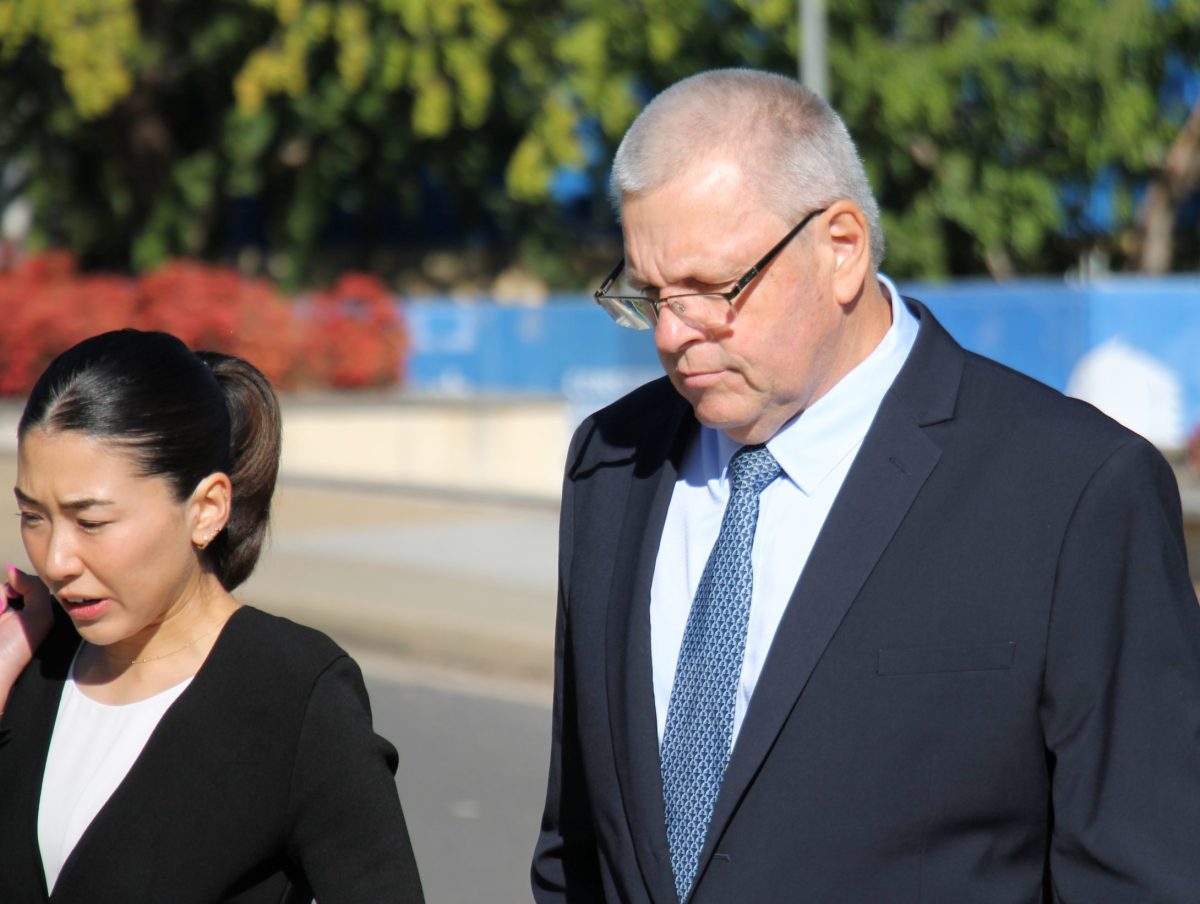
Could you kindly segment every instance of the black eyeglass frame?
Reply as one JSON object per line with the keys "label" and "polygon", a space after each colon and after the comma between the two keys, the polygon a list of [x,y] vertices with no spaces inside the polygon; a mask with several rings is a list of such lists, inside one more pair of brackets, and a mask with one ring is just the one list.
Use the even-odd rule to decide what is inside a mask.
{"label": "black eyeglass frame", "polygon": [[[704,292],[682,293],[657,299],[641,296],[626,296],[606,295],[607,291],[621,274],[626,262],[623,256],[593,295],[594,300],[604,308],[614,320],[636,328],[650,328],[658,319],[661,306],[684,298],[705,297],[721,297],[733,310],[733,302],[747,287],[812,219],[830,209],[825,207],[811,211],[741,277],[734,284],[730,289],[723,292]],[[654,319],[643,327],[621,317],[619,313],[608,306],[605,302],[611,302],[622,308],[628,305],[650,305]],[[679,316],[684,316],[672,306],[672,310]],[[644,318],[646,312],[640,311]]]}

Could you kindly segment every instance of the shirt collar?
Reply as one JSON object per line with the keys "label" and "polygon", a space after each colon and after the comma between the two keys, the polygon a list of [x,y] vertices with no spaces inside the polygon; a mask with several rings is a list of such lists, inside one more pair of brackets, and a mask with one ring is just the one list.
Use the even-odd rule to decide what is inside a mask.
{"label": "shirt collar", "polygon": [[[823,480],[862,443],[884,396],[902,367],[915,341],[920,323],[903,302],[893,282],[880,273],[877,278],[892,307],[892,323],[882,340],[869,356],[848,373],[823,396],[786,424],[767,442],[767,446],[789,479],[806,495],[811,495]],[[724,475],[729,461],[740,445],[720,431],[705,429],[719,472]]]}

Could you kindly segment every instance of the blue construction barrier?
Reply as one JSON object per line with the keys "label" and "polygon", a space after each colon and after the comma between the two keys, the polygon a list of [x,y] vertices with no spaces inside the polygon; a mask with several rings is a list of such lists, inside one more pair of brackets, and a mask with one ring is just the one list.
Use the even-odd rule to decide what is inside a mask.
{"label": "blue construction barrier", "polygon": [[566,376],[574,369],[657,369],[657,362],[650,334],[620,329],[587,297],[572,295],[556,297],[537,307],[500,305],[487,301],[461,303],[443,299],[415,301],[405,307],[412,345],[407,377],[408,386],[425,391],[462,392],[516,392],[561,393]]}
{"label": "blue construction barrier", "polygon": [[[1188,426],[1200,423],[1200,276],[1160,278],[1119,278],[1074,285],[1059,281],[965,282],[938,285],[902,284],[901,291],[924,301],[962,344],[1062,390],[1082,356],[1113,337],[1153,358],[1177,375],[1183,389],[1183,412]],[[545,393],[565,395],[578,417],[660,372],[650,333],[618,329],[586,295],[555,297],[536,307],[504,306],[489,302],[457,303],[446,299],[416,301],[405,306],[413,342],[407,385],[422,391],[457,393]]]}

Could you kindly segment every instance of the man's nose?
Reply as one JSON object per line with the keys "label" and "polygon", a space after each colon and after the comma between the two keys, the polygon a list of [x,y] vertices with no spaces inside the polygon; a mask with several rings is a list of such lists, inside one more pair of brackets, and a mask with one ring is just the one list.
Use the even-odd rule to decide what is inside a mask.
{"label": "man's nose", "polygon": [[654,330],[654,339],[656,347],[660,353],[670,354],[677,352],[690,343],[705,338],[705,333],[683,321],[666,303],[659,307]]}

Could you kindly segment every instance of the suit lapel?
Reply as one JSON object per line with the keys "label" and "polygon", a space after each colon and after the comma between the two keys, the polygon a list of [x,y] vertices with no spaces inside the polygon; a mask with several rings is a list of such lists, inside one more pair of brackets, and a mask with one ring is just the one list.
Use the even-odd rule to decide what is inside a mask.
{"label": "suit lapel", "polygon": [[613,751],[626,815],[641,870],[652,898],[662,904],[677,902],[666,834],[653,686],[649,608],[651,587],[661,534],[677,478],[681,456],[697,426],[686,403],[676,395],[677,402],[664,419],[660,412],[646,434],[663,437],[652,449],[638,450],[622,520],[617,562],[629,564],[616,568],[609,594],[607,633],[607,686]]}
{"label": "suit lapel", "polygon": [[[49,904],[90,901],[93,896],[94,876],[118,855],[115,851],[130,838],[129,826],[137,822],[158,825],[162,818],[173,819],[195,802],[179,796],[185,785],[162,781],[162,764],[172,762],[163,752],[182,738],[192,738],[200,744],[205,718],[196,710],[215,672],[220,672],[223,666],[212,664],[225,654],[227,633],[223,627],[212,650],[189,684],[165,710],[124,776],[84,830],[63,864]],[[225,625],[246,618],[247,607],[240,607]]]}
{"label": "suit lapel", "polygon": [[25,889],[25,894],[38,896],[29,900],[49,901],[38,838],[38,814],[46,760],[61,697],[72,659],[80,641],[64,615],[56,611],[56,627],[29,668],[34,671],[28,677],[28,695],[19,708],[13,707],[13,723],[18,726],[11,741],[14,747],[20,746],[20,752],[14,749],[14,759],[25,768],[14,773],[16,786],[11,796],[4,794],[6,808],[11,805],[15,814],[16,842],[21,852],[18,868],[22,873],[5,878]]}
{"label": "suit lapel", "polygon": [[924,426],[951,418],[962,368],[962,352],[922,306],[912,305],[922,320],[921,331],[909,358],[883,402],[820,533],[777,630],[727,768],[699,864],[698,880],[709,860],[717,842],[776,739],[831,639],[940,458],[941,448],[925,434]]}

